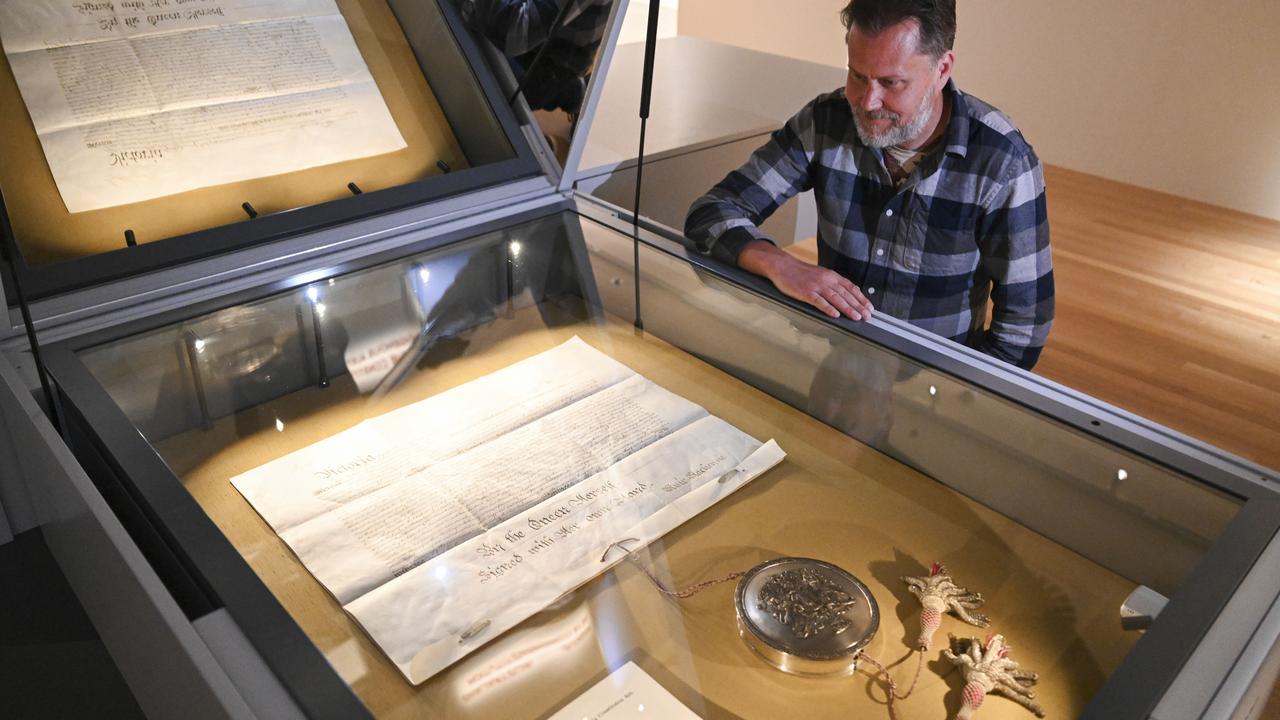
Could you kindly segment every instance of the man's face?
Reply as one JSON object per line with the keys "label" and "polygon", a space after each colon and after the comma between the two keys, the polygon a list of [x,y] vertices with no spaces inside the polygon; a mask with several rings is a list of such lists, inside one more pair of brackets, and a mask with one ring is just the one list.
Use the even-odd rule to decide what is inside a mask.
{"label": "man's face", "polygon": [[854,114],[856,128],[861,140],[872,147],[906,145],[925,140],[922,136],[933,129],[928,126],[941,97],[941,90],[950,75],[954,55],[949,51],[937,60],[918,51],[918,22],[912,19],[901,22],[875,35],[865,35],[855,26],[848,32],[848,75],[846,83],[847,98]]}

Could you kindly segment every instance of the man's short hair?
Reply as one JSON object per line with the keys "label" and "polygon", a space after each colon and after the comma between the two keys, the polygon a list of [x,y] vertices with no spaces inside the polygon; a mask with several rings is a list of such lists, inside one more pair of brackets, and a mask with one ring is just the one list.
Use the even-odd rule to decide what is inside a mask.
{"label": "man's short hair", "polygon": [[875,35],[905,20],[915,19],[919,24],[918,51],[936,60],[953,47],[956,31],[955,0],[850,0],[841,12],[841,18],[847,30],[855,26],[865,35]]}

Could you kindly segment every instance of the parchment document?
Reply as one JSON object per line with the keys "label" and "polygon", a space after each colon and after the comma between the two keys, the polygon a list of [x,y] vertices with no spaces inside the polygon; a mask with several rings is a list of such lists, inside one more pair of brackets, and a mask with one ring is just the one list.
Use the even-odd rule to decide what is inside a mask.
{"label": "parchment document", "polygon": [[406,146],[333,0],[0,0],[0,38],[62,197],[71,213],[130,203],[218,184],[277,174],[397,150]]}
{"label": "parchment document", "polygon": [[656,539],[779,462],[785,456],[773,440],[763,444],[574,338],[558,347],[441,394],[371,420],[232,479],[233,484],[291,548],[308,569],[360,623],[412,683],[419,683],[611,566],[622,554],[603,563],[600,555],[618,539],[637,538],[631,549]]}

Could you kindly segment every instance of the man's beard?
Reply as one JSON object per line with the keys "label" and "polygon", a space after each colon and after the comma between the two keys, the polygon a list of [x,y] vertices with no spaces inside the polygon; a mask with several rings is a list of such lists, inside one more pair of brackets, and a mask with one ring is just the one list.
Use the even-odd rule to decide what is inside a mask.
{"label": "man's beard", "polygon": [[[925,95],[917,112],[906,125],[898,126],[900,114],[883,110],[875,111],[865,111],[855,108],[854,113],[855,127],[860,140],[869,147],[882,148],[904,144],[920,135],[933,114],[935,93],[930,92]],[[891,121],[891,126],[882,131],[876,131],[869,121],[887,119]]]}

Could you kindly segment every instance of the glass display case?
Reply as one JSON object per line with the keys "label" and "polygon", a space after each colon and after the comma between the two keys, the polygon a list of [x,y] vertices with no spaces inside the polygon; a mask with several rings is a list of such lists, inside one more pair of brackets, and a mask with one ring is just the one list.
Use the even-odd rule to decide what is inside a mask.
{"label": "glass display case", "polygon": [[[765,281],[695,252],[666,224],[574,189],[599,92],[588,92],[561,171],[547,127],[515,93],[522,68],[467,31],[457,3],[338,0],[336,6],[408,147],[390,154],[217,185],[84,214],[66,213],[50,170],[30,193],[0,173],[20,274],[30,281],[58,427],[142,563],[130,572],[156,578],[136,633],[171,632],[205,685],[163,664],[170,647],[118,651],[125,677],[165,686],[195,714],[285,717],[585,717],[628,708],[668,717],[935,717],[959,712],[967,692],[960,657],[1004,639],[1021,668],[1038,673],[1034,702],[1052,717],[1244,717],[1275,677],[1280,509],[1274,474],[893,319],[833,320],[781,296]],[[860,612],[846,662],[817,672],[756,634],[762,624],[792,627],[793,614],[767,612],[768,602],[822,609],[825,620],[803,632],[853,632],[834,607]],[[982,628],[947,613],[922,653],[919,585],[953,577],[952,602],[989,618]],[[761,580],[780,558],[809,558],[833,572],[781,595]],[[9,115],[12,141],[32,167],[44,162],[36,123]],[[612,23],[585,84],[603,88],[620,23]],[[1025,717],[1022,703],[988,697],[981,717]],[[627,125],[592,140],[620,149],[643,130]],[[21,80],[0,72],[0,92],[16,98]],[[624,18],[627,5],[582,1],[564,7],[602,7]],[[139,246],[111,249],[122,228],[132,229]],[[635,168],[621,149],[607,160],[631,173]],[[140,236],[141,217],[160,223]]]}
{"label": "glass display case", "polygon": [[[879,628],[864,650],[906,684],[919,607],[901,577],[926,575],[935,561],[984,598],[992,630],[1006,636],[1022,666],[1040,673],[1036,701],[1054,716],[1139,717],[1153,709],[1269,544],[1280,520],[1274,492],[1263,483],[1147,440],[1108,417],[1080,410],[925,347],[908,348],[884,326],[831,323],[761,292],[759,285],[688,254],[674,240],[646,233],[633,266],[634,241],[615,216],[583,200],[576,208],[431,241],[419,250],[366,260],[293,286],[258,289],[54,347],[49,357],[72,441],[106,496],[126,498],[136,514],[130,527],[172,591],[192,618],[224,607],[307,714],[342,715],[362,705],[375,716],[542,717],[631,661],[700,717],[779,717],[802,707],[811,716],[885,713],[880,686],[859,680],[787,676],[757,658],[739,636],[731,587],[711,587],[680,601],[663,593],[739,572],[780,556],[814,557],[845,569],[866,584],[880,609]],[[482,638],[479,647],[421,683],[413,684],[247,498],[231,480],[299,450],[338,438],[353,453],[350,431],[493,374],[575,338],[756,438],[776,440],[787,459],[643,548],[628,545],[626,557],[507,632]],[[933,648],[915,692],[895,705],[902,718],[956,711],[963,683]],[[1145,634],[1122,626],[1121,606],[1141,587],[1170,599]],[[983,707],[984,717],[1018,717],[1026,710],[995,699]],[[988,632],[946,619],[943,632],[981,637]],[[634,327],[637,277],[644,331]],[[424,434],[460,430],[422,420]],[[370,378],[369,356],[391,347]],[[541,472],[530,445],[528,476]],[[358,700],[334,704],[348,686]],[[629,431],[610,426],[606,439]]]}
{"label": "glass display case", "polygon": [[452,4],[369,0],[287,0],[271,3],[222,0],[193,9],[172,3],[7,3],[0,11],[5,57],[0,59],[0,101],[11,110],[0,117],[4,229],[17,252],[30,299],[57,296],[254,247],[274,244],[310,231],[487,187],[541,174],[509,105],[490,102],[497,86],[491,74],[475,71],[481,55]]}

